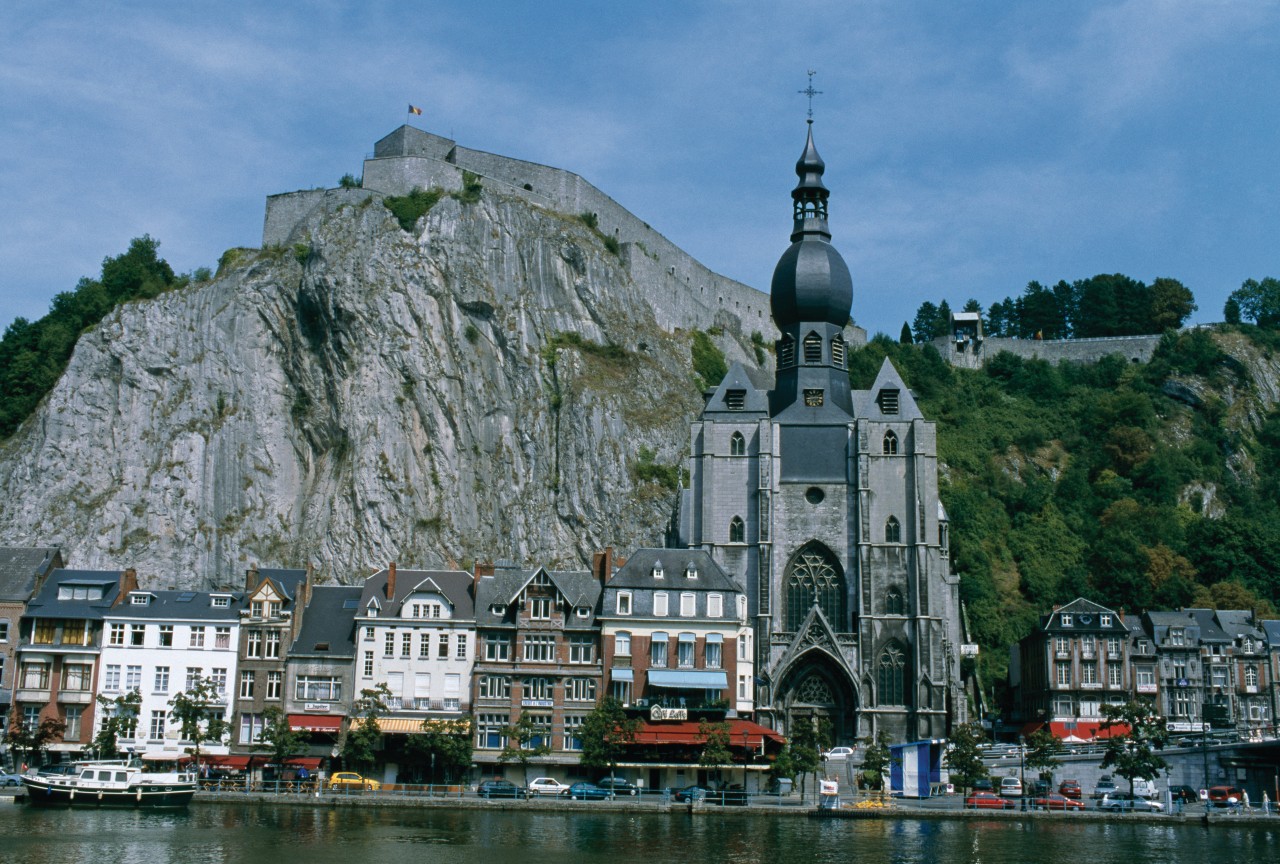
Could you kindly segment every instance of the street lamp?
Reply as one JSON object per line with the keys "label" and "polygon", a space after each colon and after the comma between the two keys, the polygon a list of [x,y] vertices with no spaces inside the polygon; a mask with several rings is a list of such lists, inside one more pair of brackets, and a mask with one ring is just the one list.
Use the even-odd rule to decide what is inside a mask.
{"label": "street lamp", "polygon": [[1019,735],[1020,779],[1021,788],[1020,805],[1020,810],[1026,811],[1026,798],[1027,792],[1025,780],[1025,736]]}

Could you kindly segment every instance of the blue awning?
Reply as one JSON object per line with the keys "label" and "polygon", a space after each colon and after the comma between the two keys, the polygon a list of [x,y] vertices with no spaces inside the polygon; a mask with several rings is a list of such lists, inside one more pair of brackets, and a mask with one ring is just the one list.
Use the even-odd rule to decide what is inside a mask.
{"label": "blue awning", "polygon": [[727,689],[727,676],[724,671],[660,670],[649,670],[648,675],[648,685],[659,687],[686,689],[722,690]]}
{"label": "blue awning", "polygon": [[613,668],[610,673],[612,681],[634,681],[633,670],[629,668]]}

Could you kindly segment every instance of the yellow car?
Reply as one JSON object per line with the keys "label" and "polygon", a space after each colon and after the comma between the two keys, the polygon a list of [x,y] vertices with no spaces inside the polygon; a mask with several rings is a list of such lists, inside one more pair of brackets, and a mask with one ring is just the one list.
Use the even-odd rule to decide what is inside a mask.
{"label": "yellow car", "polygon": [[379,790],[381,785],[378,781],[363,777],[357,773],[351,772],[337,772],[330,777],[329,786],[330,790],[346,789],[344,790],[361,789],[375,791]]}

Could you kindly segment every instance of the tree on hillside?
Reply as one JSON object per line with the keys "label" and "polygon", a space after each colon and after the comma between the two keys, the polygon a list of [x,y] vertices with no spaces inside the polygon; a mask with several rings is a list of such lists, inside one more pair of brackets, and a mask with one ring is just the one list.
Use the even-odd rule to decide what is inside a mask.
{"label": "tree on hillside", "polygon": [[376,759],[376,750],[382,739],[381,727],[378,721],[389,711],[387,701],[391,695],[387,684],[379,684],[375,687],[362,689],[360,697],[353,703],[351,713],[352,722],[340,744],[340,751],[345,766],[354,765],[366,776],[372,774]]}
{"label": "tree on hillside", "polygon": [[1141,700],[1131,700],[1121,704],[1108,703],[1102,706],[1104,718],[1101,728],[1111,734],[1106,740],[1101,767],[1114,769],[1115,773],[1129,781],[1131,794],[1135,778],[1155,780],[1161,771],[1168,771],[1169,763],[1156,752],[1163,750],[1170,740],[1166,722],[1152,703]]}
{"label": "tree on hillside", "polygon": [[579,764],[600,771],[607,771],[612,778],[615,774],[617,763],[622,760],[642,725],[640,718],[628,718],[620,701],[612,696],[605,696],[584,719],[579,731],[582,746]]}
{"label": "tree on hillside", "polygon": [[925,301],[918,309],[912,324],[912,331],[915,343],[924,343],[932,340],[937,326],[938,316],[938,308],[931,301]]}
{"label": "tree on hillside", "polygon": [[1150,288],[1150,319],[1154,329],[1158,332],[1180,328],[1186,319],[1198,308],[1191,291],[1176,279],[1160,277],[1153,282]]}
{"label": "tree on hillside", "polygon": [[911,344],[914,342],[910,324],[904,321],[899,337],[899,344]]}
{"label": "tree on hillside", "polygon": [[958,789],[970,789],[977,780],[986,777],[988,773],[982,759],[981,745],[987,741],[987,736],[980,723],[972,722],[958,726],[953,730],[945,756],[945,762],[948,769],[951,783]]}
{"label": "tree on hillside", "polygon": [[1235,291],[1229,295],[1228,304],[1234,303],[1239,318],[1253,323],[1260,327],[1273,328],[1280,326],[1280,280],[1270,277],[1260,280],[1248,279]]}

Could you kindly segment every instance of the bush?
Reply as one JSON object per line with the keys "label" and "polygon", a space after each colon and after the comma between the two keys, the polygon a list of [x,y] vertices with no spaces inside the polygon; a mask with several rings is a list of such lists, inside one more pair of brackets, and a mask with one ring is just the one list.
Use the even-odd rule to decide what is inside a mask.
{"label": "bush", "polygon": [[474,204],[480,201],[483,188],[478,174],[463,170],[463,187],[461,191],[451,193],[452,198],[464,204]]}
{"label": "bush", "polygon": [[432,208],[442,198],[442,190],[435,188],[428,190],[414,188],[407,196],[389,196],[383,199],[383,203],[398,221],[402,229],[407,232],[412,232],[418,220]]}
{"label": "bush", "polygon": [[598,219],[597,214],[589,212],[584,212],[579,214],[577,218],[585,225],[593,231],[598,231]]}
{"label": "bush", "polygon": [[464,337],[469,343],[474,344],[477,342],[481,335],[479,330],[473,323],[468,323],[465,328],[464,333]]}
{"label": "bush", "polygon": [[362,178],[357,179],[352,174],[348,173],[342,176],[339,181],[339,187],[344,189],[361,188],[362,186]]}
{"label": "bush", "polygon": [[693,341],[691,347],[692,362],[695,373],[701,378],[704,387],[717,387],[729,369],[724,355],[712,340],[708,334],[701,331],[693,331]]}

